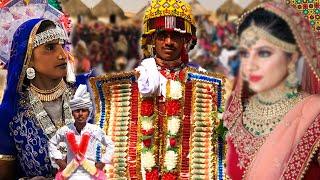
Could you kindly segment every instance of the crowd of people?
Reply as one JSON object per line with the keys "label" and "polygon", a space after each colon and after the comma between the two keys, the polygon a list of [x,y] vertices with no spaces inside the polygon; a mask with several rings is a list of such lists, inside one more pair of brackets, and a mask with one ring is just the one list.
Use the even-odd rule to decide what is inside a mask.
{"label": "crowd of people", "polygon": [[238,50],[238,41],[236,37],[236,25],[234,21],[229,21],[223,18],[223,16],[215,20],[210,19],[210,16],[206,15],[201,16],[197,16],[196,18],[198,30],[198,44],[194,50],[190,54],[190,58],[201,66],[205,69],[211,72],[219,72],[231,78],[235,77],[237,75],[240,63],[237,48]]}
{"label": "crowd of people", "polygon": [[[125,70],[131,70],[135,68],[143,56],[140,51],[140,45],[141,29],[142,25],[138,24],[134,25],[122,25],[122,26],[110,23],[107,24],[100,21],[94,20],[86,22],[82,22],[79,20],[74,26],[71,35],[73,49],[73,53],[77,59],[76,70],[77,73],[86,73],[93,69],[97,71],[97,74],[101,74],[109,72],[119,72]],[[238,43],[236,36],[236,27],[235,22],[224,20],[215,21],[209,20],[209,15],[202,15],[195,18],[198,29],[197,28],[198,43],[194,50],[189,53],[190,60],[210,72],[219,72],[224,74],[231,78],[235,77],[238,72],[240,61],[237,49]]]}
{"label": "crowd of people", "polygon": [[133,69],[141,58],[139,50],[139,42],[141,30],[135,26],[121,26],[111,23],[107,24],[99,21],[91,21],[87,23],[79,21],[74,26],[71,35],[71,40],[73,47],[73,52],[77,60],[76,71],[78,73],[86,73],[93,69],[97,71],[97,74],[102,74],[108,72],[119,72],[125,70],[129,70]]}

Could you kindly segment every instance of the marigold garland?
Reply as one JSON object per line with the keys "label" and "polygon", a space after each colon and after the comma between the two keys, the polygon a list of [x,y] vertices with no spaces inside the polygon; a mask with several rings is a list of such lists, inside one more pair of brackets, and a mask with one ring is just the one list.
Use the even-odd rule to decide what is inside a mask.
{"label": "marigold garland", "polygon": [[154,100],[151,98],[147,98],[149,99],[143,99],[141,102],[141,116],[149,116],[153,115],[154,111]]}
{"label": "marigold garland", "polygon": [[155,169],[152,169],[152,171],[147,171],[146,174],[146,180],[159,180],[159,172],[157,168],[153,168]]}
{"label": "marigold garland", "polygon": [[[155,99],[153,98],[142,98],[140,106],[141,110],[141,115],[139,119],[140,131],[141,143],[141,148],[140,152],[142,172],[145,171],[146,175],[151,176],[153,176],[148,178],[152,179],[158,175],[155,175],[156,171],[154,170],[156,166],[155,150],[156,150],[154,142],[155,130],[155,121],[157,118],[156,114],[154,110],[155,104]],[[140,149],[139,146],[138,149]]]}
{"label": "marigold garland", "polygon": [[180,138],[181,137],[182,127],[183,124],[181,119],[183,110],[183,100],[182,98],[184,94],[184,88],[180,81],[170,80],[167,82],[166,107],[166,122],[164,122],[165,129],[166,135],[166,141],[163,147],[164,149],[164,159],[163,166],[164,170],[163,172],[162,179],[168,178],[171,179],[178,179],[178,172],[180,172],[181,165],[180,164],[181,160],[182,146],[182,142]]}
{"label": "marigold garland", "polygon": [[178,179],[178,175],[174,173],[169,173],[171,172],[163,174],[162,179],[163,180],[177,180]]}
{"label": "marigold garland", "polygon": [[181,105],[179,100],[168,100],[166,104],[167,114],[167,116],[176,116],[180,114],[181,110]]}

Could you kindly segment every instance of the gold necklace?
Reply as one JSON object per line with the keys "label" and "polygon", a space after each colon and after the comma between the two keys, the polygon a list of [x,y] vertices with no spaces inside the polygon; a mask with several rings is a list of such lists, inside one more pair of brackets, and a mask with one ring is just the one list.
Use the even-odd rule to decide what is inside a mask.
{"label": "gold necklace", "polygon": [[58,85],[52,89],[46,90],[42,90],[36,87],[32,84],[30,86],[30,90],[42,101],[49,102],[47,101],[52,101],[60,97],[65,92],[67,88],[66,84],[63,79],[62,79]]}
{"label": "gold necklace", "polygon": [[253,96],[249,101],[245,107],[245,110],[243,114],[243,124],[246,129],[253,135],[258,136],[264,136],[268,134],[274,130],[274,129],[289,110],[295,105],[302,99],[301,95],[296,94],[295,96],[288,97],[284,94],[282,99],[278,99],[275,103],[265,103],[260,100],[257,95]]}
{"label": "gold necklace", "polygon": [[54,92],[61,88],[63,86],[65,86],[65,83],[63,79],[62,79],[57,86],[51,89],[47,90],[42,90],[38,88],[31,83],[30,86],[35,92],[42,94],[49,94]]}

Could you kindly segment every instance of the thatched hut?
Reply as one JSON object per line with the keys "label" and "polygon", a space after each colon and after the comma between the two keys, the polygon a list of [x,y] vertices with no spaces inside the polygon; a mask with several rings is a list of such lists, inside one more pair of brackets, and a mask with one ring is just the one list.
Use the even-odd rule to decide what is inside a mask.
{"label": "thatched hut", "polygon": [[122,19],[125,18],[124,12],[123,11],[117,4],[112,1],[114,0],[102,0],[96,5],[92,8],[87,7],[81,0],[61,0],[61,5],[64,11],[73,17],[81,15],[86,16],[100,18],[108,19],[111,16],[116,16]]}
{"label": "thatched hut", "polygon": [[80,15],[89,15],[91,14],[90,10],[86,5],[81,2],[81,0],[60,0],[63,11],[70,15],[74,17]]}
{"label": "thatched hut", "polygon": [[270,1],[272,0],[254,0],[245,8],[244,12],[251,10],[253,8],[254,8],[260,4],[264,2]]}
{"label": "thatched hut", "polygon": [[102,1],[98,4],[92,9],[91,10],[92,14],[97,17],[111,17],[109,16],[114,15],[123,19],[125,16],[123,11],[117,4],[112,1],[114,0],[100,0]]}
{"label": "thatched hut", "polygon": [[196,0],[192,0],[189,4],[190,4],[192,9],[192,13],[194,16],[198,16],[211,15],[211,12],[208,10],[203,6]]}
{"label": "thatched hut", "polygon": [[243,9],[240,5],[236,4],[233,0],[226,0],[217,10],[217,15],[223,15],[223,14],[232,16],[233,15],[239,16],[243,13]]}

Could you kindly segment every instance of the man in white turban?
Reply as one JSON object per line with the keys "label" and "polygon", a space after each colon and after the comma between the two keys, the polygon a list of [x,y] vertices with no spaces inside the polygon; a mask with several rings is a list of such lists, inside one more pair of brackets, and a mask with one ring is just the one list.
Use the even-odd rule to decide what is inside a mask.
{"label": "man in white turban", "polygon": [[70,105],[74,118],[79,118],[83,119],[83,117],[86,117],[86,119],[84,120],[88,121],[91,116],[93,108],[93,105],[90,97],[90,93],[87,90],[87,86],[85,85],[79,85],[79,86],[73,98],[70,102]]}
{"label": "man in white turban", "polygon": [[[87,91],[87,86],[83,85],[80,85],[75,93],[74,98],[70,101],[70,105],[75,122],[72,124],[66,125],[59,129],[54,136],[50,139],[49,146],[49,155],[54,162],[59,166],[59,171],[55,179],[104,179],[105,175],[103,171],[105,164],[110,164],[114,150],[114,144],[101,128],[96,125],[87,123],[93,108],[89,93]],[[58,149],[60,142],[66,142],[68,148],[66,160]],[[105,147],[104,154],[101,148]]]}

